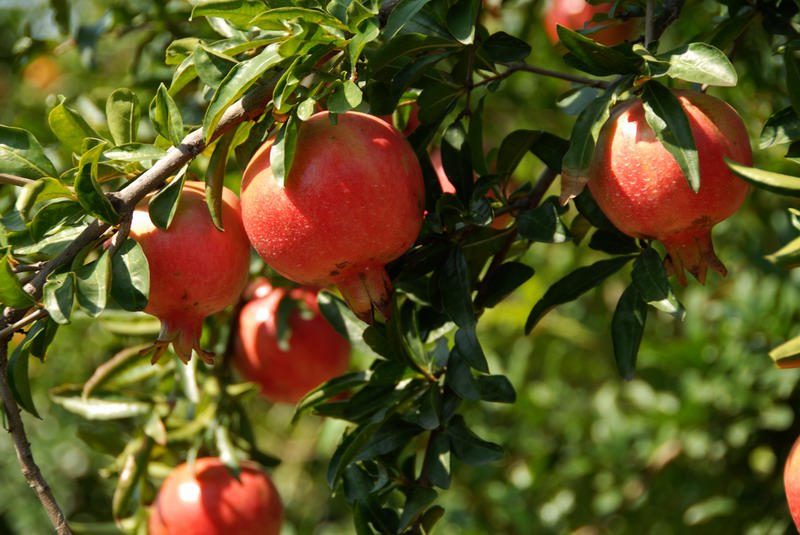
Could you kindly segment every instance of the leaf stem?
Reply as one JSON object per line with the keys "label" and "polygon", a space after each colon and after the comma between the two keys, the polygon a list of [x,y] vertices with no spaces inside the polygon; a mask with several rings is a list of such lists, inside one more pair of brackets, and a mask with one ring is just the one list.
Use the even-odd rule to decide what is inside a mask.
{"label": "leaf stem", "polygon": [[507,71],[485,78],[479,82],[475,83],[474,87],[488,84],[494,81],[505,79],[516,72],[522,71],[572,82],[592,87],[606,89],[610,87],[611,82],[561,72],[543,68],[523,62],[509,63]]}

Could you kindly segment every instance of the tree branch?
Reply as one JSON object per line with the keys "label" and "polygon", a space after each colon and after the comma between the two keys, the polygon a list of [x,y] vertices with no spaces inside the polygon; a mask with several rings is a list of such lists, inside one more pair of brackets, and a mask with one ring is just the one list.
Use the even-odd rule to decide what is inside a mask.
{"label": "tree branch", "polygon": [[[59,535],[72,533],[48,485],[34,460],[22,421],[19,408],[6,380],[8,342],[15,331],[45,315],[46,311],[39,309],[31,315],[24,317],[28,309],[6,308],[0,321],[0,396],[9,419],[9,427],[23,474],[44,507]],[[207,145],[200,128],[185,137],[179,146],[170,148],[165,156],[120,191],[107,195],[123,219],[127,218],[140,200],[163,185],[166,180],[203,151]],[[259,82],[241,99],[228,108],[210,138],[209,143],[230,131],[246,120],[253,119],[263,113],[270,100],[281,71],[268,80]],[[37,302],[41,297],[43,287],[49,275],[59,268],[73,261],[83,249],[96,241],[109,229],[109,225],[95,220],[57,256],[44,264],[34,278],[23,287]],[[20,180],[17,185],[25,185]]]}
{"label": "tree branch", "polygon": [[0,173],[0,184],[5,184],[23,187],[29,184],[34,182],[34,180],[18,176],[5,173]]}

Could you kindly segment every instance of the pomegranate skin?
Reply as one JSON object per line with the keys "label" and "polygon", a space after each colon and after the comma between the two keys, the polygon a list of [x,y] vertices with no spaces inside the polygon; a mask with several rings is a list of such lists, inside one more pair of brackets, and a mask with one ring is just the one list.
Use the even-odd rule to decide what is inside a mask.
{"label": "pomegranate skin", "polygon": [[643,103],[638,99],[625,102],[614,109],[599,135],[589,175],[588,187],[601,209],[620,230],[634,238],[657,239],[663,242],[669,255],[667,265],[676,275],[681,284],[686,285],[685,268],[703,284],[709,267],[725,275],[727,270],[715,254],[711,238],[711,230],[714,225],[731,216],[742,204],[750,189],[748,184],[734,175],[724,163],[725,156],[747,166],[752,165],[752,153],[744,124],[733,108],[710,95],[675,89],[674,94],[678,97],[687,115],[698,153],[701,182],[700,190],[694,194],[675,159],[661,144],[646,121]]}
{"label": "pomegranate skin", "polygon": [[420,230],[424,205],[424,187],[421,170],[414,151],[402,134],[379,118],[358,112],[340,114],[336,125],[331,124],[328,112],[320,112],[300,125],[292,168],[283,188],[276,183],[269,162],[272,140],[268,141],[256,152],[244,173],[241,198],[244,225],[253,246],[270,266],[285,277],[305,285],[336,285],[355,314],[365,322],[372,323],[375,308],[387,318],[390,314],[391,282],[384,265],[402,255],[414,242]]}
{"label": "pomegranate skin", "polygon": [[196,458],[193,467],[186,463],[175,468],[164,481],[159,491],[148,522],[149,535],[280,535],[283,515],[283,506],[277,491],[270,478],[255,465],[248,462],[241,463],[238,481],[217,457]]}
{"label": "pomegranate skin", "polygon": [[184,186],[178,208],[168,229],[159,229],[151,221],[146,204],[137,207],[133,213],[130,236],[138,242],[148,260],[150,275],[150,290],[148,303],[144,311],[161,319],[161,332],[155,344],[154,362],[158,360],[170,343],[183,362],[189,362],[193,348],[204,361],[213,363],[213,355],[203,350],[199,344],[203,319],[235,303],[247,283],[249,273],[250,245],[241,220],[239,202],[234,193],[227,189],[223,189],[222,218],[224,233],[214,226],[206,204],[203,184],[187,182]]}
{"label": "pomegranate skin", "polygon": [[784,466],[784,488],[791,515],[796,527],[800,532],[800,438],[798,438],[791,449]]}
{"label": "pomegranate skin", "polygon": [[[346,372],[349,362],[350,347],[348,341],[337,332],[319,312],[316,301],[317,290],[309,288],[296,288],[288,291],[283,288],[270,289],[267,294],[248,302],[241,310],[234,363],[245,378],[260,385],[262,395],[273,402],[295,404],[308,392],[322,383]],[[277,314],[280,303],[286,297],[299,301],[314,315],[309,318],[297,307],[291,311],[288,323],[290,334],[285,347],[281,347],[278,339]]]}
{"label": "pomegranate skin", "polygon": [[[545,30],[551,42],[555,44],[559,42],[556,25],[560,25],[575,31],[580,30],[597,14],[602,13],[608,14],[612,4],[591,5],[585,0],[552,0],[545,12],[543,21]],[[633,25],[632,21],[628,21],[587,35],[587,36],[604,45],[611,46],[622,42],[631,37],[633,30]],[[591,23],[586,27],[591,28],[595,26],[607,24],[611,21],[605,21],[601,23]]]}

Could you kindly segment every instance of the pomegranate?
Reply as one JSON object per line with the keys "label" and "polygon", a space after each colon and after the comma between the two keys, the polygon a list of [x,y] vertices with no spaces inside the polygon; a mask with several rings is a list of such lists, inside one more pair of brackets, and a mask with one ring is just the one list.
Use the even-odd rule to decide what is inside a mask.
{"label": "pomegranate", "polygon": [[244,227],[254,247],[270,266],[285,277],[305,285],[336,285],[355,314],[363,321],[372,323],[375,309],[389,318],[392,284],[384,265],[402,255],[414,242],[421,226],[424,203],[424,187],[421,170],[414,151],[402,134],[377,117],[357,112],[338,114],[337,124],[332,124],[328,112],[321,112],[304,121],[299,129],[292,167],[283,187],[276,183],[270,165],[270,151],[273,141],[269,140],[256,152],[244,173],[241,196]]}
{"label": "pomegranate", "polygon": [[153,363],[158,360],[170,344],[183,362],[189,362],[193,348],[204,361],[213,364],[213,354],[203,350],[199,344],[203,318],[234,304],[247,283],[249,273],[250,245],[242,224],[238,199],[232,191],[224,189],[221,215],[225,231],[219,231],[213,223],[207,207],[202,183],[187,182],[183,188],[179,205],[168,230],[158,229],[150,219],[146,204],[138,206],[133,213],[130,236],[139,243],[149,263],[150,279],[149,301],[144,311],[161,319],[161,331],[154,345]]}
{"label": "pomegranate", "polygon": [[686,285],[685,269],[704,284],[709,266],[724,275],[728,272],[714,252],[711,236],[712,227],[733,214],[743,202],[749,190],[748,184],[734,175],[727,167],[723,159],[727,157],[745,165],[751,165],[752,155],[746,129],[741,119],[732,107],[712,96],[690,91],[674,90],[686,113],[698,152],[701,180],[698,193],[693,192],[676,161],[658,140],[646,120],[643,104],[639,99],[629,100],[615,107],[600,132],[589,174],[588,187],[602,210],[621,231],[635,238],[659,239],[668,251],[667,267],[676,274],[680,284]]}
{"label": "pomegranate", "polygon": [[[262,395],[273,402],[296,404],[308,392],[320,384],[342,374],[347,370],[350,350],[349,343],[319,313],[316,301],[317,290],[309,288],[297,288],[290,290],[279,288],[261,288],[257,291],[263,295],[248,302],[241,311],[234,363],[246,379],[260,384]],[[300,302],[290,313],[287,327],[291,333],[283,348],[278,338],[277,318],[279,305],[286,298]],[[301,306],[314,315],[304,314]]]}
{"label": "pomegranate", "polygon": [[[416,129],[420,125],[420,121],[418,117],[419,107],[415,101],[411,101],[409,115],[407,122],[402,131],[403,135],[407,137],[411,135]],[[387,123],[394,126],[394,115],[392,114],[378,116]]]}
{"label": "pomegranate", "polygon": [[[591,19],[597,14],[603,13],[608,14],[611,7],[609,3],[596,5],[591,4],[584,0],[553,0],[545,12],[543,20],[545,31],[553,44],[559,42],[556,26],[560,25],[576,31],[586,27],[590,28],[601,25],[606,25],[613,21],[605,21],[598,23],[590,23]],[[586,35],[596,41],[607,46],[612,46],[620,43],[631,37],[633,30],[633,23],[629,21]]]}
{"label": "pomegranate", "polygon": [[784,481],[785,493],[791,514],[798,531],[800,531],[800,438],[798,438],[791,449],[786,461],[784,468]]}
{"label": "pomegranate", "polygon": [[245,462],[241,464],[238,480],[217,457],[197,458],[192,465],[185,463],[172,470],[161,486],[154,503],[148,525],[149,535],[279,535],[282,525],[283,507],[277,491],[270,478],[253,463]]}

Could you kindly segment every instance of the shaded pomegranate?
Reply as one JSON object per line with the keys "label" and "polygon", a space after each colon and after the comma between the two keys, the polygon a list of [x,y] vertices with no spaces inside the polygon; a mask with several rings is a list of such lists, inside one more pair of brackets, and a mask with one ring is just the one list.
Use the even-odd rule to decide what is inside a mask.
{"label": "shaded pomegranate", "polygon": [[[611,8],[609,3],[594,5],[589,3],[585,0],[552,0],[545,12],[543,21],[545,30],[550,39],[554,44],[559,42],[556,26],[560,25],[572,30],[580,30],[586,27],[590,28],[611,23],[613,21],[605,21],[598,23],[588,23],[597,14],[608,14]],[[630,20],[587,35],[596,41],[607,46],[618,44],[631,37],[633,30],[633,24]]]}
{"label": "shaded pomegranate", "polygon": [[709,95],[677,89],[674,94],[678,97],[687,115],[696,146],[700,165],[701,185],[697,193],[693,192],[676,161],[658,140],[646,120],[642,102],[637,99],[624,102],[615,108],[600,133],[589,173],[589,188],[601,209],[620,230],[635,238],[659,239],[669,252],[668,265],[676,274],[681,284],[686,285],[685,269],[701,282],[705,282],[708,266],[724,275],[728,272],[715,253],[711,238],[711,227],[733,214],[743,202],[749,190],[748,184],[734,175],[726,166],[723,158],[727,157],[745,165],[751,165],[752,155],[747,133],[740,117],[729,105]]}
{"label": "shaded pomegranate", "polygon": [[254,464],[247,462],[241,464],[238,480],[218,458],[206,457],[196,459],[193,465],[185,463],[175,468],[163,482],[151,511],[148,525],[149,535],[279,535],[282,525],[283,507],[276,489],[270,478]]}
{"label": "shaded pomegranate", "polygon": [[193,348],[204,361],[213,363],[213,355],[199,347],[203,318],[222,310],[236,301],[247,283],[249,273],[250,245],[242,224],[238,199],[232,191],[223,189],[222,220],[225,231],[219,231],[214,225],[207,208],[203,183],[187,182],[184,186],[178,208],[168,229],[164,230],[157,228],[150,219],[146,204],[137,207],[133,214],[130,236],[140,244],[149,263],[150,279],[149,301],[144,311],[161,319],[161,331],[156,342],[153,362],[157,361],[171,343],[175,351],[183,362],[189,362]]}
{"label": "shaded pomegranate", "polygon": [[800,438],[798,438],[791,449],[786,461],[784,468],[784,482],[785,492],[790,511],[796,527],[800,532]]}
{"label": "shaded pomegranate", "polygon": [[[260,384],[262,395],[273,402],[296,404],[305,394],[322,383],[346,372],[348,366],[350,347],[348,341],[340,335],[319,312],[316,301],[317,290],[309,288],[271,288],[260,286],[257,291],[259,296],[247,303],[241,310],[234,363],[246,379]],[[290,335],[282,344],[278,332],[278,310],[285,299],[295,300],[287,325]]]}
{"label": "shaded pomegranate", "polygon": [[266,142],[254,155],[244,174],[241,195],[244,226],[254,247],[270,266],[285,277],[305,285],[336,285],[355,314],[363,321],[372,324],[374,308],[386,317],[390,315],[391,282],[384,265],[402,255],[414,242],[421,226],[424,203],[424,187],[421,170],[415,153],[402,134],[377,117],[355,112],[340,114],[336,125],[331,123],[328,111],[311,117],[300,126],[292,168],[283,188],[276,183],[270,165],[271,140]]}
{"label": "shaded pomegranate", "polygon": [[[419,107],[415,101],[411,101],[408,119],[402,131],[403,135],[407,137],[412,134],[420,124],[420,121],[418,117]],[[392,114],[378,116],[383,120],[394,127],[394,115]]]}

